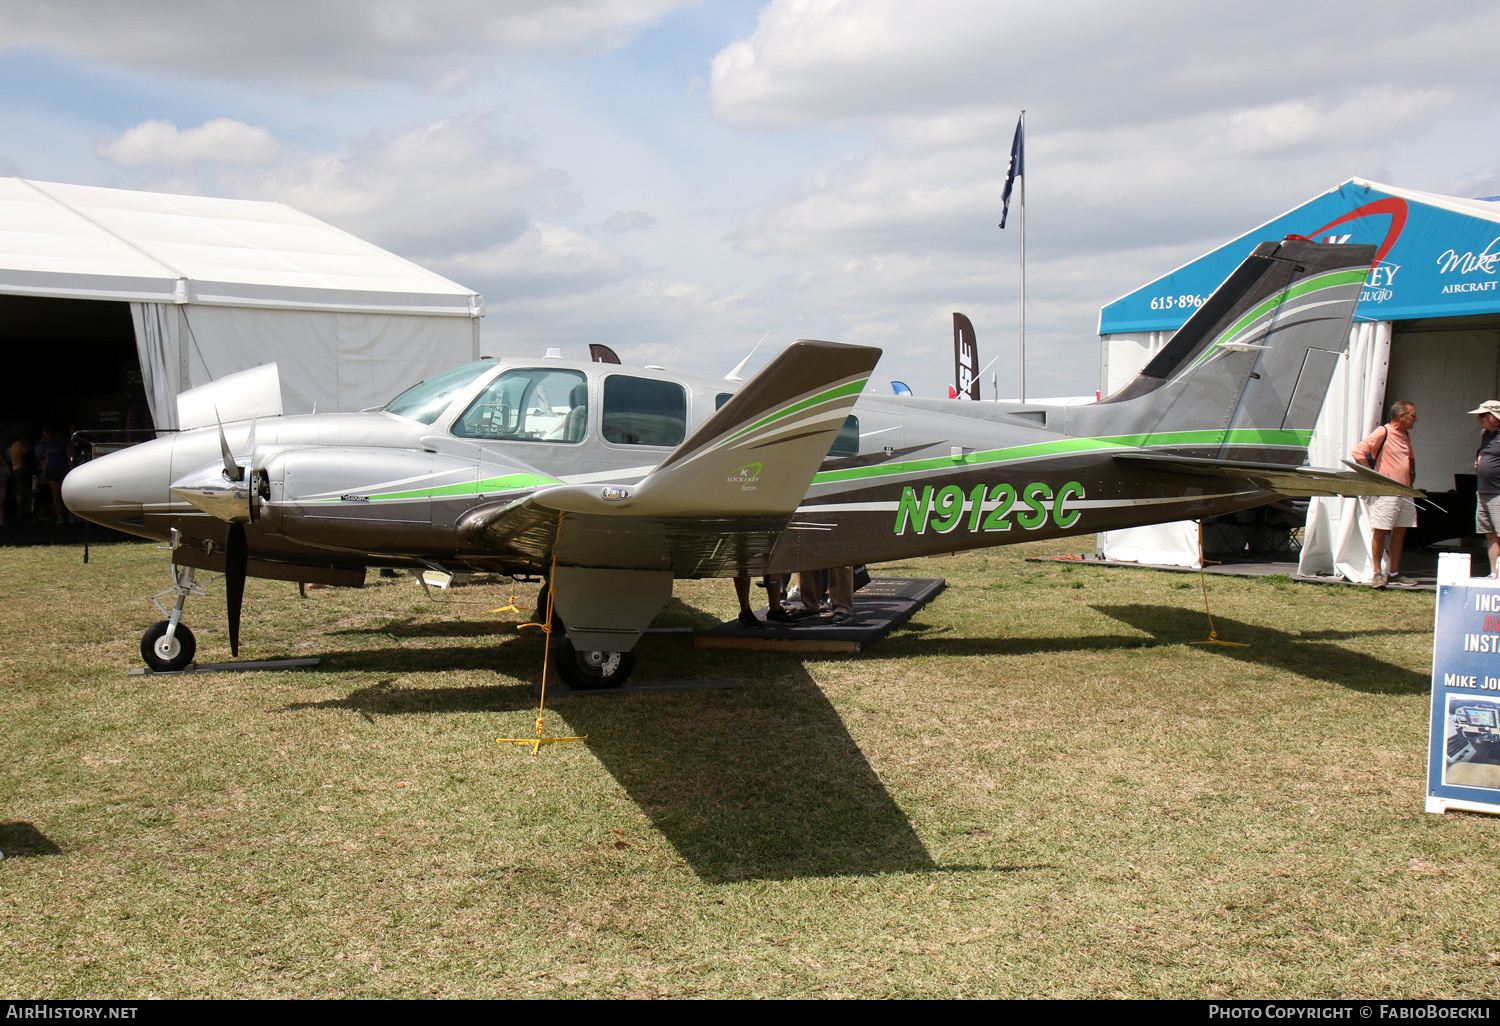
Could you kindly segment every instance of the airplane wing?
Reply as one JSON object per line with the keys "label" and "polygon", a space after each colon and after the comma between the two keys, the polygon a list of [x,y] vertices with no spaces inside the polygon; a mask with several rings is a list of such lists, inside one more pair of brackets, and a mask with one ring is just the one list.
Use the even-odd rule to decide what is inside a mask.
{"label": "airplane wing", "polygon": [[521,553],[543,562],[556,550],[559,562],[572,566],[671,571],[678,577],[721,576],[762,570],[773,544],[797,508],[880,356],[880,349],[801,339],[785,349],[638,483],[546,486],[517,501],[476,508],[465,516],[458,529],[464,541],[495,550]]}
{"label": "airplane wing", "polygon": [[1250,481],[1264,488],[1292,497],[1323,496],[1389,495],[1421,498],[1424,493],[1355,463],[1343,460],[1346,470],[1299,467],[1225,460],[1164,456],[1146,453],[1122,453],[1115,456],[1115,460],[1134,465],[1189,475]]}

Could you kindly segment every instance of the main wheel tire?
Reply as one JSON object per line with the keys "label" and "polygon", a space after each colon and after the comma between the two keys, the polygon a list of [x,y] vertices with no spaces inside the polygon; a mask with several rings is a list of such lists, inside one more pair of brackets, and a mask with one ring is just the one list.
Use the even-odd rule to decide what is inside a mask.
{"label": "main wheel tire", "polygon": [[169,644],[166,638],[169,621],[161,621],[152,625],[144,634],[141,643],[141,653],[148,667],[156,672],[180,670],[191,663],[196,651],[196,640],[191,630],[184,624],[179,622]]}
{"label": "main wheel tire", "polygon": [[635,658],[633,652],[578,651],[571,642],[564,638],[558,652],[559,657],[556,664],[559,675],[573,690],[589,690],[619,688],[626,682],[634,668]]}

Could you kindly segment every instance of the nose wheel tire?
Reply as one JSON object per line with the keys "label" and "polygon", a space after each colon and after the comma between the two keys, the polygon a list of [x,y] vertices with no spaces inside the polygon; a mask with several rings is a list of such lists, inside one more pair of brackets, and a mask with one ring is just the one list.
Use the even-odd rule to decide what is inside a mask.
{"label": "nose wheel tire", "polygon": [[170,642],[166,637],[169,622],[164,620],[153,624],[144,634],[141,643],[141,653],[148,667],[155,671],[174,671],[182,669],[191,663],[196,651],[196,641],[194,635],[186,625],[179,622]]}
{"label": "nose wheel tire", "polygon": [[621,687],[628,679],[635,665],[634,652],[579,651],[570,642],[564,639],[556,666],[560,675],[570,688],[577,690],[611,689]]}

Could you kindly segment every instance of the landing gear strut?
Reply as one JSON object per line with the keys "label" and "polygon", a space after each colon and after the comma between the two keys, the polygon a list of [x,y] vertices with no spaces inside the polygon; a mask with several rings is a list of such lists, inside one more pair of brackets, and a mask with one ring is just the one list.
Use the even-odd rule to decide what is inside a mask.
{"label": "landing gear strut", "polygon": [[[173,566],[174,585],[152,596],[152,602],[169,619],[153,624],[145,633],[141,642],[141,653],[148,667],[155,671],[173,671],[182,669],[191,663],[196,651],[196,641],[192,631],[180,621],[186,599],[189,595],[202,596],[206,594],[197,584],[194,568]],[[159,600],[168,595],[176,596],[170,612]]]}

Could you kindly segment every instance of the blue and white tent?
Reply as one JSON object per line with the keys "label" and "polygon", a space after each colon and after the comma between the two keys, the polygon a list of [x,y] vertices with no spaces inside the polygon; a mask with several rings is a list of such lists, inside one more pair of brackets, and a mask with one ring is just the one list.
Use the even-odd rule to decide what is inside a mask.
{"label": "blue and white tent", "polygon": [[[1335,468],[1357,442],[1384,421],[1389,403],[1403,398],[1416,403],[1421,419],[1412,436],[1417,465],[1416,486],[1435,492],[1454,489],[1454,475],[1471,473],[1478,429],[1468,411],[1484,400],[1500,397],[1500,202],[1415,192],[1355,178],[1267,222],[1101,308],[1102,392],[1107,396],[1130,380],[1259,242],[1295,235],[1319,240],[1373,244],[1378,250],[1352,327],[1349,350],[1334,378],[1310,447],[1310,464]],[[1337,572],[1355,581],[1371,575],[1368,530],[1355,500],[1314,499],[1310,507],[1299,569],[1305,574]],[[1192,523],[1101,535],[1100,551],[1115,558],[1183,564],[1197,559],[1197,526]]]}

